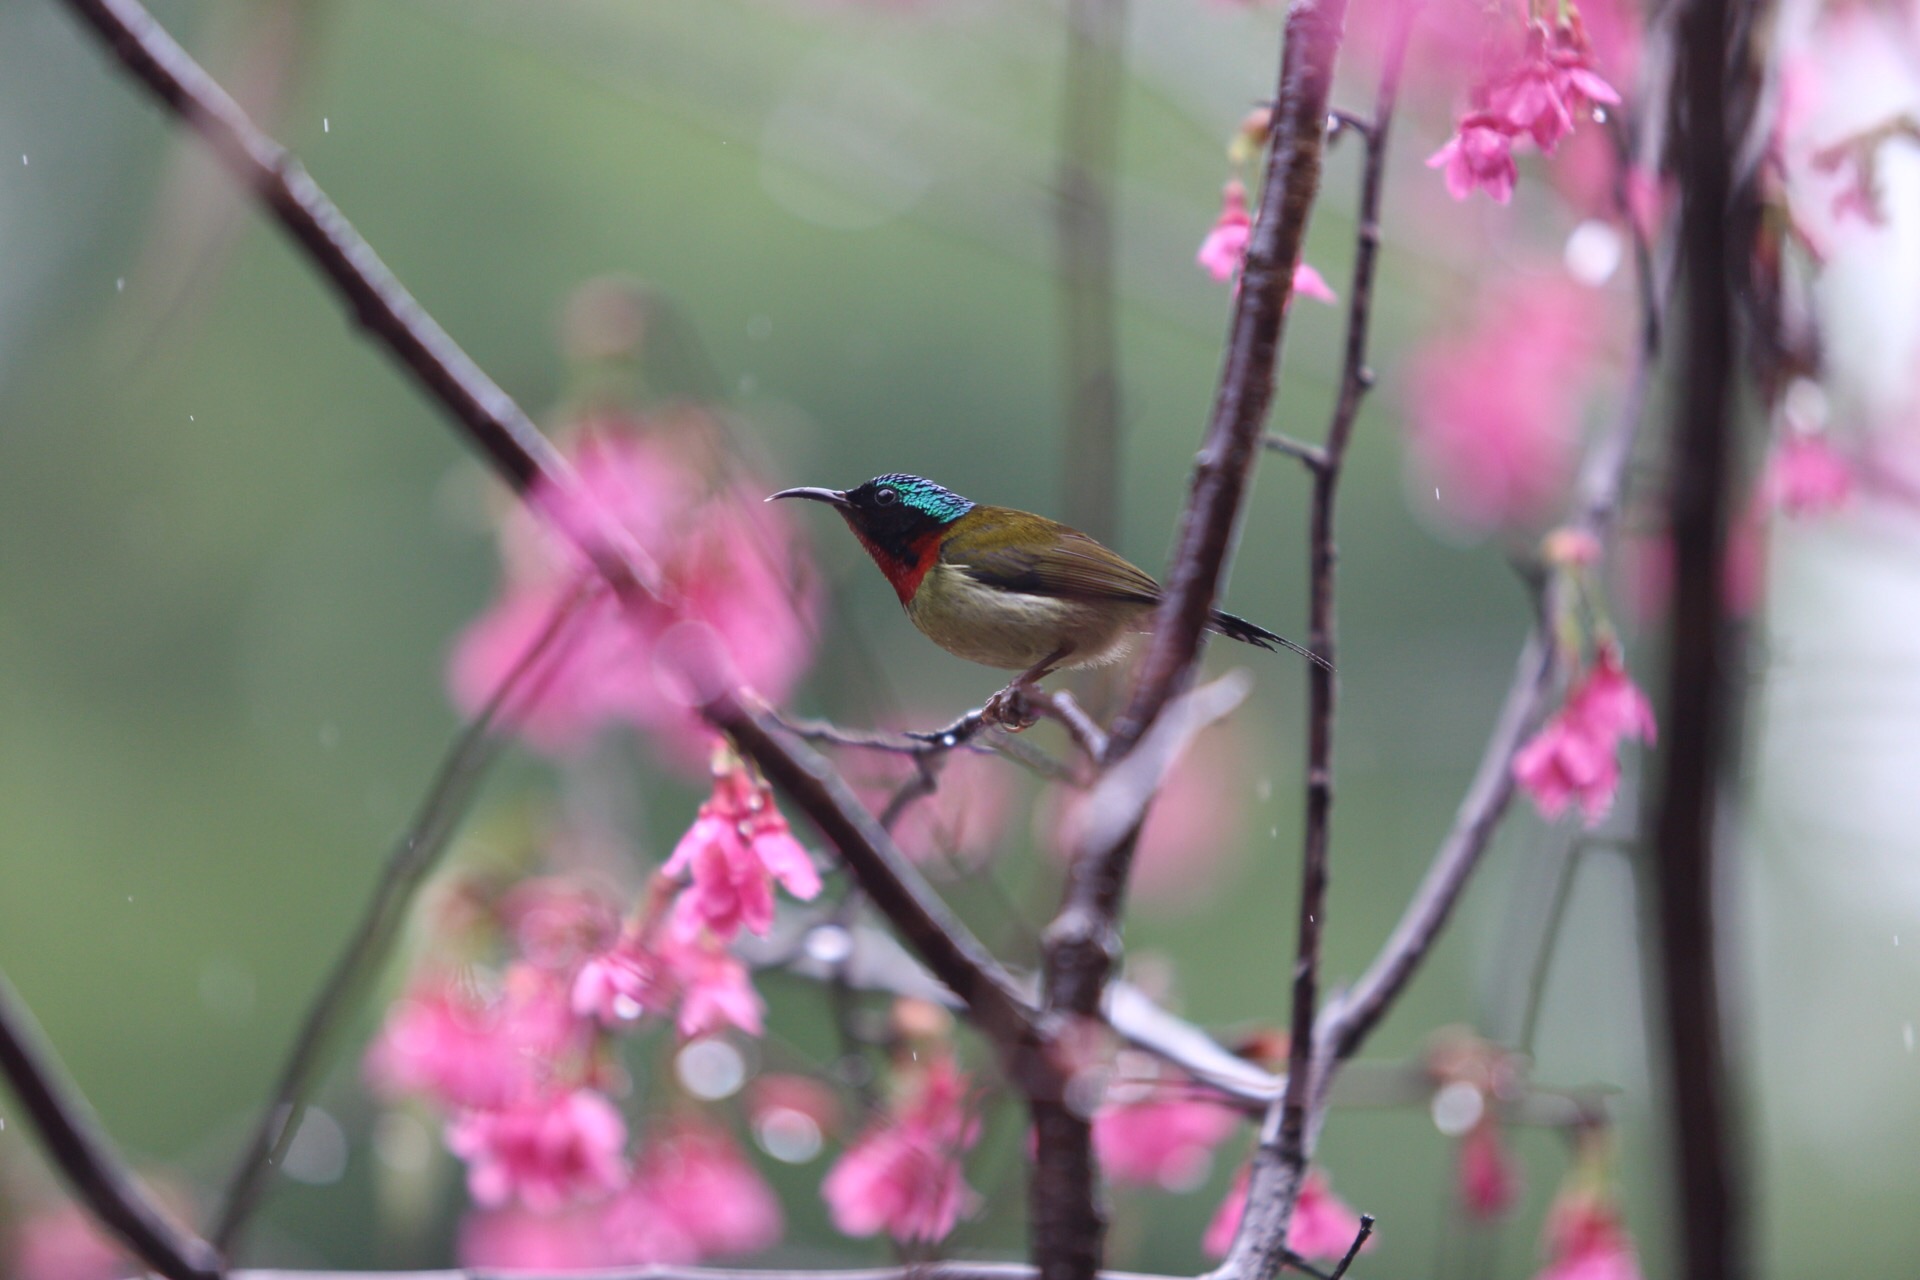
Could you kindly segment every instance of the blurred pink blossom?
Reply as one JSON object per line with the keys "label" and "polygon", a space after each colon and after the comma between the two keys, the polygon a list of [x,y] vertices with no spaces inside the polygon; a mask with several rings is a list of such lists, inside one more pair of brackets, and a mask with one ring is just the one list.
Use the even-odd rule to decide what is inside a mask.
{"label": "blurred pink blossom", "polygon": [[673,604],[616,600],[603,592],[584,605],[531,688],[538,695],[508,709],[508,717],[534,746],[553,753],[579,747],[608,722],[629,723],[652,735],[676,758],[691,758],[708,736],[674,687],[678,672],[660,669],[655,646],[680,623],[700,623],[717,638],[737,678],[778,701],[810,660],[817,594],[788,513],[761,503],[764,486],[745,477],[716,486],[670,439],[640,434],[629,424],[601,424],[580,433],[568,448],[579,482],[577,501],[593,505],[593,512],[569,508],[570,499],[538,489],[505,522],[501,539],[506,578],[496,603],[459,638],[448,669],[454,700],[467,714],[478,712],[526,655],[559,606],[591,574],[584,556],[555,527],[585,532],[609,527],[658,565]]}
{"label": "blurred pink blossom", "polygon": [[[725,1130],[686,1116],[671,1122],[648,1142],[640,1156],[631,1184],[607,1209],[607,1231],[617,1241],[637,1226],[643,1234],[650,1224],[634,1224],[634,1218],[664,1220],[671,1223],[693,1248],[694,1256],[680,1261],[696,1261],[707,1257],[753,1253],[777,1243],[785,1227],[779,1201]],[[623,1262],[669,1261],[632,1256],[632,1250]]]}
{"label": "blurred pink blossom", "polygon": [[1498,1122],[1488,1117],[1462,1135],[1457,1150],[1457,1180],[1463,1206],[1471,1217],[1483,1221],[1501,1217],[1511,1211],[1519,1195],[1520,1185],[1516,1162],[1505,1144]]}
{"label": "blurred pink blossom", "polygon": [[1179,1191],[1193,1188],[1209,1171],[1213,1149],[1234,1132],[1239,1122],[1233,1111],[1215,1101],[1196,1098],[1148,1096],[1136,1100],[1107,1104],[1095,1114],[1092,1133],[1094,1149],[1102,1169],[1110,1180]]}
{"label": "blurred pink blossom", "polygon": [[[1246,775],[1249,755],[1240,736],[1228,725],[1201,735],[1173,765],[1150,810],[1136,849],[1131,889],[1143,906],[1167,912],[1190,908],[1216,890],[1243,850],[1247,809],[1254,799],[1254,784]],[[1085,820],[1086,793],[1057,794],[1038,810],[1037,821],[1043,843],[1061,860],[1070,858]]]}
{"label": "blurred pink blossom", "polygon": [[1226,282],[1236,275],[1244,258],[1250,236],[1251,223],[1247,208],[1245,186],[1235,178],[1224,185],[1222,211],[1203,241],[1195,259],[1216,281]]}
{"label": "blurred pink blossom", "polygon": [[[1196,253],[1196,262],[1217,281],[1226,282],[1238,276],[1244,262],[1250,238],[1251,226],[1246,200],[1246,188],[1237,178],[1224,185],[1222,211]],[[1293,294],[1330,304],[1337,301],[1337,295],[1317,270],[1303,261],[1295,269],[1292,284]]]}
{"label": "blurred pink blossom", "polygon": [[[1302,1183],[1287,1236],[1287,1249],[1307,1260],[1336,1260],[1344,1257],[1361,1229],[1358,1214],[1331,1191],[1330,1183],[1318,1169],[1309,1169]],[[1243,1168],[1205,1233],[1201,1246],[1209,1256],[1224,1257],[1229,1252],[1244,1213],[1248,1182],[1248,1170]],[[1373,1247],[1371,1238],[1362,1252]]]}
{"label": "blurred pink blossom", "polygon": [[1562,1195],[1550,1211],[1545,1232],[1548,1261],[1535,1280],[1642,1280],[1633,1245],[1611,1206],[1590,1193],[1576,1191]]}
{"label": "blurred pink blossom", "polygon": [[652,938],[626,937],[612,949],[586,960],[574,978],[570,1003],[575,1014],[614,1029],[630,1025],[646,1015],[664,1015],[677,1010],[676,1027],[687,1038],[733,1028],[754,1036],[762,1035],[764,1008],[744,964],[727,952],[724,942],[704,930],[690,936],[676,930],[654,930]]}
{"label": "blurred pink blossom", "polygon": [[[938,790],[908,806],[893,829],[895,843],[917,863],[942,857],[959,866],[976,867],[990,860],[1001,845],[1014,796],[1012,780],[1005,762],[991,756],[968,752],[953,752],[940,774]],[[886,794],[890,794],[900,775],[890,779]]]}
{"label": "blurred pink blossom", "polygon": [[458,1231],[457,1256],[463,1268],[554,1272],[608,1267],[619,1264],[604,1238],[599,1207],[577,1206],[555,1212],[537,1213],[516,1204],[467,1213]]}
{"label": "blurred pink blossom", "polygon": [[1845,457],[1835,450],[1823,432],[1790,432],[1774,446],[1761,482],[1762,499],[1790,517],[1816,516],[1830,513],[1848,504],[1853,488],[1853,470]]}
{"label": "blurred pink blossom", "polygon": [[1516,754],[1513,764],[1514,778],[1530,794],[1544,818],[1556,819],[1577,802],[1589,827],[1596,825],[1610,808],[1619,780],[1618,747],[1623,736],[1654,742],[1657,730],[1651,705],[1625,671],[1616,646],[1603,643],[1598,649],[1593,666],[1570,690],[1562,707]]}
{"label": "blurred pink blossom", "polygon": [[606,947],[619,930],[619,913],[613,902],[597,889],[558,877],[541,877],[521,882],[506,893],[499,907],[500,916],[517,946],[519,957],[545,970],[571,971],[586,957]]}
{"label": "blurred pink blossom", "polygon": [[908,1096],[896,1100],[888,1115],[872,1124],[842,1155],[823,1181],[822,1192],[837,1230],[851,1236],[868,1236],[884,1231],[901,1243],[938,1241],[948,1235],[975,1197],[965,1182],[960,1158],[978,1139],[979,1123],[966,1104],[967,1080],[946,1055],[938,1055],[924,1062],[907,1083]]}
{"label": "blurred pink blossom", "polygon": [[684,936],[705,927],[722,940],[730,940],[743,928],[764,937],[773,922],[773,885],[776,880],[793,896],[805,901],[817,895],[822,883],[807,851],[797,842],[774,802],[771,789],[730,752],[716,754],[714,789],[663,869],[664,875],[690,875],[691,883],[681,894],[675,909],[675,926]]}
{"label": "blurred pink blossom", "polygon": [[368,1051],[364,1067],[370,1081],[381,1094],[422,1094],[450,1108],[507,1106],[542,1091],[562,1056],[580,1046],[583,1029],[572,1015],[563,981],[557,976],[524,964],[509,969],[500,995],[483,998],[451,972],[426,974],[389,1009],[384,1025]]}
{"label": "blurred pink blossom", "polygon": [[11,1236],[11,1263],[0,1271],[19,1280],[116,1280],[142,1273],[140,1268],[77,1205],[63,1200],[22,1216]]}
{"label": "blurred pink blossom", "polygon": [[502,1109],[466,1111],[449,1124],[446,1138],[449,1149],[468,1162],[468,1187],[475,1202],[490,1209],[515,1201],[536,1212],[549,1212],[579,1201],[598,1199],[622,1187],[627,1175],[622,1155],[627,1135],[626,1124],[617,1109],[602,1095],[586,1088],[526,1100]]}
{"label": "blurred pink blossom", "polygon": [[758,1036],[763,1032],[764,1004],[752,984],[747,967],[715,941],[673,944],[679,952],[674,963],[683,991],[676,1025],[681,1035],[689,1038],[733,1027],[749,1035]]}
{"label": "blurred pink blossom", "polygon": [[1436,490],[1435,500],[1451,518],[1476,531],[1535,522],[1557,506],[1568,476],[1578,438],[1583,398],[1604,352],[1611,321],[1602,296],[1555,273],[1521,273],[1499,278],[1485,288],[1472,323],[1441,327],[1410,357],[1405,402],[1411,457],[1423,477],[1419,493]]}

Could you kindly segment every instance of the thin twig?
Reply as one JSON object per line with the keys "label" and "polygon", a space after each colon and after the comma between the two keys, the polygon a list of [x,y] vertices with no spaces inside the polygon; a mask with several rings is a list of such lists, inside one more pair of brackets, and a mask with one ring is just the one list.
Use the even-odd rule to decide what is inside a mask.
{"label": "thin twig", "polygon": [[1319,446],[1300,441],[1280,433],[1270,432],[1262,436],[1262,448],[1296,459],[1311,472],[1317,472],[1325,468],[1327,461],[1325,451]]}
{"label": "thin twig", "polygon": [[532,644],[507,673],[486,704],[451,744],[410,824],[388,854],[385,867],[357,927],[309,1009],[268,1102],[228,1182],[211,1240],[223,1256],[232,1256],[266,1187],[267,1173],[280,1163],[300,1127],[308,1094],[327,1061],[336,1034],[354,1012],[369,982],[379,972],[404,924],[414,896],[450,842],[502,740],[493,730],[511,704],[535,701],[544,682],[534,677],[593,593],[585,584],[565,594]]}
{"label": "thin twig", "polygon": [[[1320,661],[1310,666],[1301,875],[1291,987],[1287,1078],[1276,1121],[1265,1126],[1249,1172],[1247,1213],[1222,1269],[1250,1280],[1265,1280],[1278,1270],[1320,1116],[1310,1114],[1327,1094],[1336,1060],[1315,1038],[1319,1011],[1319,973],[1331,870],[1330,854],[1333,795],[1333,740],[1336,712],[1336,503],[1346,455],[1362,401],[1374,382],[1367,360],[1380,237],[1379,221],[1391,127],[1413,14],[1402,14],[1384,59],[1371,121],[1347,123],[1363,138],[1365,149],[1340,390],[1316,462],[1309,466],[1312,484],[1308,539],[1310,616],[1308,646]],[[1331,43],[1323,53],[1330,62],[1338,43],[1338,14]]]}
{"label": "thin twig", "polygon": [[381,344],[424,391],[446,409],[462,433],[518,493],[540,493],[564,533],[576,541],[622,597],[663,595],[660,574],[645,553],[592,503],[585,502],[572,468],[509,395],[490,379],[419,304],[290,153],[258,128],[227,92],[134,0],[61,0],[94,31],[125,69],[188,127],[200,134],[229,173],[269,211],[338,293],[358,323]]}
{"label": "thin twig", "polygon": [[4,976],[0,974],[0,1070],[49,1156],[62,1172],[75,1196],[144,1264],[170,1280],[215,1280],[220,1271],[219,1256],[210,1244],[173,1222],[128,1168],[96,1126],[84,1101],[61,1085],[50,1052],[37,1042],[29,1017]]}
{"label": "thin twig", "polygon": [[1360,1218],[1360,1225],[1354,1240],[1328,1280],[1340,1280],[1344,1276],[1371,1234],[1375,1221],[1372,1216],[1363,1214]]}

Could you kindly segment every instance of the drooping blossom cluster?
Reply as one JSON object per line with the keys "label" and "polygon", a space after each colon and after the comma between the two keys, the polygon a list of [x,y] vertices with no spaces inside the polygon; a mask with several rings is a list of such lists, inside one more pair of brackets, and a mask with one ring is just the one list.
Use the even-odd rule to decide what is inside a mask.
{"label": "drooping blossom cluster", "polygon": [[787,512],[761,501],[769,487],[722,464],[702,461],[703,438],[719,429],[696,414],[667,420],[600,418],[581,426],[565,448],[579,485],[567,494],[537,488],[502,524],[501,551],[506,574],[499,598],[460,636],[449,664],[454,701],[470,715],[486,705],[591,572],[576,542],[611,533],[658,566],[665,602],[592,595],[505,715],[534,747],[557,754],[583,745],[605,726],[624,723],[643,731],[671,760],[697,760],[708,735],[688,705],[677,664],[691,655],[726,664],[739,680],[779,700],[808,664],[818,595]]}
{"label": "drooping blossom cluster", "polygon": [[1549,1211],[1542,1239],[1547,1261],[1535,1280],[1642,1280],[1634,1245],[1612,1200],[1604,1188],[1595,1161],[1584,1153]]}
{"label": "drooping blossom cluster", "polygon": [[[1293,1254],[1308,1260],[1336,1260],[1344,1257],[1358,1235],[1361,1226],[1358,1214],[1333,1192],[1325,1173],[1310,1167],[1301,1182],[1285,1245]],[[1202,1238],[1202,1248],[1210,1257],[1225,1257],[1230,1250],[1245,1211],[1250,1171],[1243,1167]],[[1373,1247],[1371,1237],[1363,1251]]]}
{"label": "drooping blossom cluster", "polygon": [[[457,919],[469,934],[489,923],[511,956],[497,972],[477,964],[428,968],[394,1007],[367,1058],[367,1076],[382,1095],[423,1096],[447,1112],[446,1144],[467,1166],[468,1191],[481,1212],[467,1232],[470,1256],[504,1265],[569,1265],[580,1247],[557,1238],[587,1228],[604,1240],[593,1265],[656,1261],[684,1262],[762,1247],[778,1234],[778,1207],[724,1132],[689,1120],[648,1136],[636,1161],[628,1158],[628,1123],[613,1098],[624,1082],[607,1035],[632,1029],[646,1017],[672,1018],[682,1038],[762,1030],[763,1007],[743,963],[728,950],[737,933],[771,928],[775,884],[803,898],[819,893],[820,877],[774,804],[770,789],[738,758],[721,746],[713,754],[714,789],[633,916],[623,924],[604,894],[558,880],[528,882],[487,902],[482,895],[454,895]],[[711,1203],[682,1203],[697,1192]],[[462,950],[482,949],[468,937]]]}
{"label": "drooping blossom cluster", "polygon": [[1538,20],[1528,24],[1522,56],[1477,83],[1470,93],[1471,108],[1460,117],[1454,136],[1427,160],[1428,167],[1441,169],[1449,194],[1462,201],[1481,188],[1500,205],[1510,201],[1518,175],[1513,152],[1530,143],[1549,156],[1574,129],[1578,117],[1622,102],[1619,94],[1594,67],[1592,50],[1576,11],[1571,19],[1552,26]]}
{"label": "drooping blossom cluster", "polygon": [[1621,740],[1632,738],[1651,744],[1657,735],[1652,705],[1626,672],[1617,643],[1603,638],[1596,646],[1591,665],[1573,683],[1561,707],[1515,755],[1512,774],[1545,818],[1554,820],[1576,805],[1590,828],[1598,823],[1610,809],[1621,777],[1618,756]]}
{"label": "drooping blossom cluster", "polygon": [[1557,268],[1502,273],[1483,285],[1464,322],[1437,331],[1416,349],[1407,363],[1405,409],[1417,509],[1437,507],[1450,523],[1478,532],[1529,526],[1558,510],[1579,442],[1584,400],[1604,368],[1614,321],[1611,296],[1573,281]]}
{"label": "drooping blossom cluster", "polygon": [[969,1081],[946,1049],[926,1048],[896,1070],[893,1095],[884,1115],[875,1120],[841,1156],[826,1177],[821,1189],[837,1230],[856,1238],[884,1233],[901,1243],[931,1243],[945,1238],[978,1198],[965,1182],[962,1157],[977,1142],[981,1125],[969,1101]]}

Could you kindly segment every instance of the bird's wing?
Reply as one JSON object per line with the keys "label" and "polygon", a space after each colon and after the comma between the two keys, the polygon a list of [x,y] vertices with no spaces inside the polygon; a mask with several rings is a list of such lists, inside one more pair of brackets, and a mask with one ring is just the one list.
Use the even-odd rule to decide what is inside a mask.
{"label": "bird's wing", "polygon": [[1128,600],[1150,605],[1160,600],[1160,587],[1149,575],[1087,535],[1047,520],[1050,536],[1037,546],[980,548],[950,545],[946,550],[948,560],[976,581],[1002,589],[1034,595],[1083,599]]}

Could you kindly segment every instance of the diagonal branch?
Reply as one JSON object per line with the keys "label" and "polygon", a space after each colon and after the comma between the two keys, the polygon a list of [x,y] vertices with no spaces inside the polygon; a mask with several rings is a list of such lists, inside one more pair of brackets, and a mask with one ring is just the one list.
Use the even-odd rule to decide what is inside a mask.
{"label": "diagonal branch", "polygon": [[442,762],[414,818],[393,849],[360,922],[308,1012],[267,1105],[229,1179],[211,1238],[222,1255],[232,1256],[265,1190],[268,1172],[280,1163],[300,1127],[307,1097],[319,1072],[328,1061],[334,1037],[352,1014],[371,979],[378,973],[405,921],[414,896],[452,838],[502,740],[493,731],[510,704],[532,702],[545,682],[533,676],[552,652],[593,592],[584,584],[562,599],[546,624],[479,713],[457,737]]}
{"label": "diagonal branch", "polygon": [[708,702],[702,713],[715,728],[726,734],[833,844],[876,908],[888,919],[927,968],[955,993],[985,1032],[1009,1055],[1031,1041],[1034,1015],[1014,980],[924,881],[827,761],[783,733],[769,713],[750,708],[739,690],[725,690]]}
{"label": "diagonal branch", "polygon": [[35,1041],[27,1015],[9,984],[0,975],[0,1070],[47,1151],[76,1195],[138,1259],[169,1280],[215,1280],[220,1271],[218,1256],[209,1244],[171,1221],[96,1128],[83,1101],[61,1090],[49,1052]]}

